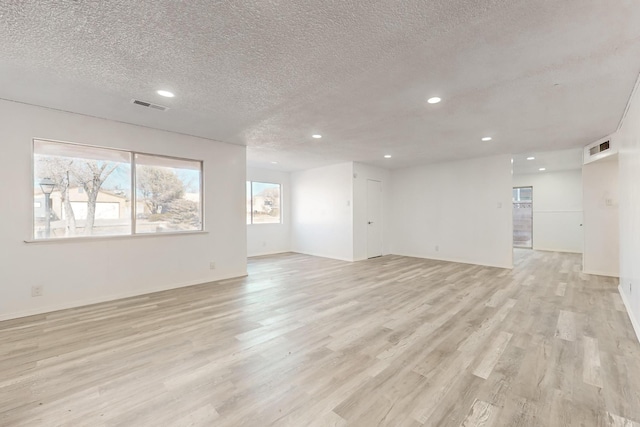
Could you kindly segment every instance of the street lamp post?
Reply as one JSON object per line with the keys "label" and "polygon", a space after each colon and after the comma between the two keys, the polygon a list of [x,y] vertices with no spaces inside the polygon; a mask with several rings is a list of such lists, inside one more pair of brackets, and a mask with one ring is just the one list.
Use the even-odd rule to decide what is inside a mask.
{"label": "street lamp post", "polygon": [[53,192],[55,185],[54,181],[50,178],[43,178],[39,184],[43,193],[45,197],[45,237],[48,238],[50,237],[50,232],[51,210],[51,193]]}

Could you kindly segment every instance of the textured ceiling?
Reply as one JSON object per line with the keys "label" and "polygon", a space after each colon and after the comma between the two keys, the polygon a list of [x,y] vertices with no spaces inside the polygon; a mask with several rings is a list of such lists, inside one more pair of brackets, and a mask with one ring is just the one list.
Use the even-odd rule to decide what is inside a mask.
{"label": "textured ceiling", "polygon": [[[503,0],[359,1],[279,0],[226,1],[192,0],[33,1],[16,0],[0,2],[0,97],[248,146],[248,162],[252,165],[294,170],[351,160],[394,168],[430,162],[503,153],[520,153],[582,146],[616,130],[640,68],[640,7],[637,0],[567,0],[559,1]],[[131,105],[132,97],[171,107],[166,113]],[[169,100],[154,94],[158,88],[173,90],[177,97]],[[434,94],[444,98],[441,104],[429,105],[425,100]],[[479,141],[485,134],[494,137],[488,144]],[[322,133],[322,140],[311,139],[312,133]]]}

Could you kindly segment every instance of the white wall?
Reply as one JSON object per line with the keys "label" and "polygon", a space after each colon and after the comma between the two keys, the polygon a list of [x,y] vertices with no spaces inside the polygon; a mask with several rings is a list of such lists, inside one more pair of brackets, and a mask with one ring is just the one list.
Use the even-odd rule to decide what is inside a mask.
{"label": "white wall", "polygon": [[[0,226],[0,319],[5,319],[192,284],[207,282],[246,274],[245,173],[245,147],[237,146],[85,116],[0,100],[0,138],[2,149],[0,164],[1,219]],[[207,233],[177,236],[130,237],[38,243],[24,243],[31,237],[33,200],[32,175],[32,141],[33,137],[81,143],[204,160],[205,171],[205,220]],[[44,285],[44,296],[31,298],[33,285]],[[210,261],[216,262],[217,270],[209,270]]]}
{"label": "white wall", "polygon": [[367,179],[376,180],[382,182],[382,204],[383,208],[382,219],[383,254],[388,254],[390,247],[390,238],[388,225],[390,222],[390,171],[388,170],[355,162],[353,166],[354,175],[353,182],[353,260],[355,261],[367,259],[367,223],[368,219],[367,214]]}
{"label": "white wall", "polygon": [[637,90],[631,99],[628,111],[622,125],[617,134],[619,142],[619,173],[620,195],[619,203],[620,215],[620,290],[635,328],[637,336],[640,340],[640,91]]}
{"label": "white wall", "polygon": [[259,224],[247,225],[247,256],[255,256],[287,252],[291,250],[291,196],[290,173],[258,168],[247,167],[247,180],[261,182],[276,183],[281,185],[281,201],[282,207],[281,216],[282,222],[279,224]]}
{"label": "white wall", "polygon": [[353,261],[353,220],[352,205],[353,183],[353,163],[350,162],[291,173],[292,235],[292,251],[312,255],[349,261]]}
{"label": "white wall", "polygon": [[617,156],[612,156],[584,165],[583,174],[584,238],[583,271],[588,274],[611,276],[617,277],[619,273],[619,206],[618,165]]}
{"label": "white wall", "polygon": [[510,156],[503,155],[446,163],[441,163],[393,171],[391,178],[391,252],[395,254],[509,268],[512,268],[512,221],[511,198],[512,184]]}
{"label": "white wall", "polygon": [[581,253],[583,249],[583,227],[579,226],[583,223],[582,200],[582,170],[577,170],[564,171],[517,175],[513,175],[513,187],[533,186],[533,249],[540,250]]}

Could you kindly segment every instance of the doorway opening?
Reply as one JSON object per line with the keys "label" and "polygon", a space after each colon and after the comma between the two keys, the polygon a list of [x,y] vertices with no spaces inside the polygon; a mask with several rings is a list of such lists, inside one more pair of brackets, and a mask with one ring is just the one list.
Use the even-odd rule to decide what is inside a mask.
{"label": "doorway opening", "polygon": [[513,246],[517,248],[525,248],[532,249],[533,247],[533,187],[514,187],[512,196],[513,204]]}

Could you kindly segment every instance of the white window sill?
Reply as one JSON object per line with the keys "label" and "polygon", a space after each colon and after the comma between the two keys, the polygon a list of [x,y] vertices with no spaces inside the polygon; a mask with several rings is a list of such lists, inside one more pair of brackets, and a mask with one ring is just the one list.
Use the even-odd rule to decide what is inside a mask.
{"label": "white window sill", "polygon": [[132,235],[97,236],[81,236],[65,238],[36,239],[24,240],[24,243],[31,244],[41,244],[64,243],[70,243],[87,242],[109,240],[123,240],[165,236],[172,236],[203,235],[209,234],[209,232],[204,230],[198,231],[169,232],[151,233],[144,233]]}

